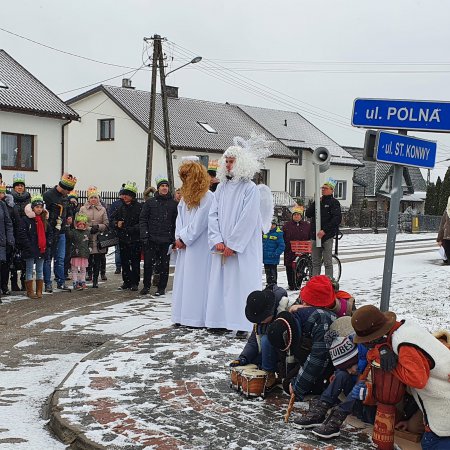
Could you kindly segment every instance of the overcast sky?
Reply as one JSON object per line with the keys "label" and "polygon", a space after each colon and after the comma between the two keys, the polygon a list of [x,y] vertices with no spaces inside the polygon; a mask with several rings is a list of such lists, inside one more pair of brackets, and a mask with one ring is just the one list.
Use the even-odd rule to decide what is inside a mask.
{"label": "overcast sky", "polygon": [[[164,44],[169,60],[169,70],[174,69],[196,55],[204,57],[202,62],[184,68],[168,77],[168,84],[179,86],[181,96],[221,102],[229,102],[298,111],[341,145],[363,146],[364,132],[350,126],[353,101],[356,97],[395,98],[450,101],[450,3],[446,0],[346,0],[281,0],[277,2],[265,0],[168,0],[161,2],[146,0],[79,0],[70,2],[58,0],[18,0],[10,2],[2,0],[0,8],[0,27],[49,46],[97,60],[130,68],[109,66],[66,55],[0,31],[0,46],[23,65],[54,92],[67,99],[89,89],[71,90],[117,76],[140,66],[148,60],[148,50],[143,45],[143,37],[159,34],[169,40]],[[438,140],[438,161],[450,157],[450,135],[424,133],[418,137]],[[132,78],[134,87],[149,90],[150,72],[141,69]],[[438,164],[431,178],[444,174],[448,162]],[[103,84],[120,85],[122,75]]]}

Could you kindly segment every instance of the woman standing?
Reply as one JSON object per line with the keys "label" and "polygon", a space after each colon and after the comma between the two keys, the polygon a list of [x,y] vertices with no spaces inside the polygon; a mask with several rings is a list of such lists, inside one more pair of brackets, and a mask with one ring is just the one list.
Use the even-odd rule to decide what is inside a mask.
{"label": "woman standing", "polygon": [[442,246],[445,251],[446,258],[443,262],[444,266],[450,264],[450,198],[449,196],[446,209],[444,212],[441,220],[437,238],[436,240],[439,246]]}
{"label": "woman standing", "polygon": [[98,288],[98,280],[101,264],[102,255],[106,253],[108,249],[98,249],[97,236],[99,232],[103,232],[108,228],[109,222],[106,210],[100,203],[100,200],[97,188],[94,186],[88,187],[88,200],[85,205],[80,208],[80,213],[85,214],[88,218],[88,225],[90,228],[90,243],[89,241],[90,252],[93,259],[93,269],[92,288]]}
{"label": "woman standing", "polygon": [[175,273],[172,306],[172,321],[177,324],[195,327],[205,327],[205,319],[211,256],[208,240],[208,215],[214,194],[209,191],[210,179],[205,167],[199,163],[197,157],[190,157],[181,164],[179,171],[179,175],[182,182],[181,192],[182,198],[178,205],[178,212],[175,235],[176,240],[175,245],[177,249],[177,259]]}

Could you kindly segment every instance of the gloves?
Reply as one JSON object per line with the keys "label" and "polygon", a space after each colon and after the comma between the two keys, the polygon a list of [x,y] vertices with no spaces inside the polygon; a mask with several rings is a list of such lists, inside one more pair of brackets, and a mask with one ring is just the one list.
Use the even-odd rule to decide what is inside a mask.
{"label": "gloves", "polygon": [[355,400],[359,400],[364,401],[367,395],[367,387],[365,382],[363,381],[358,381],[360,382],[356,383],[351,392],[351,398]]}
{"label": "gloves", "polygon": [[248,362],[247,363],[247,358],[243,356],[240,356],[238,359],[231,361],[229,365],[230,367],[234,367],[242,365],[246,365]]}
{"label": "gloves", "polygon": [[90,230],[90,234],[96,234],[99,230],[99,225],[93,225]]}
{"label": "gloves", "polygon": [[62,222],[62,221],[61,217],[58,217],[56,221],[55,228],[57,230],[61,230]]}
{"label": "gloves", "polygon": [[383,370],[387,371],[391,371],[395,369],[397,365],[398,361],[398,357],[392,349],[387,345],[383,345],[379,348],[380,360],[380,365]]}

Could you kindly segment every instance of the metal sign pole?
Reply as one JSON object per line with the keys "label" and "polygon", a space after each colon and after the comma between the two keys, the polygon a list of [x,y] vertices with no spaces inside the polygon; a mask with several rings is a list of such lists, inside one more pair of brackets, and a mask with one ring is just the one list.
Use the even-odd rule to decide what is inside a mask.
{"label": "metal sign pole", "polygon": [[315,237],[316,247],[322,247],[321,238],[317,238],[317,234],[321,229],[321,215],[320,200],[321,196],[320,189],[321,188],[320,183],[320,167],[318,164],[314,164],[315,176],[315,215],[316,233]]}
{"label": "metal sign pole", "polygon": [[[389,215],[385,257],[383,275],[381,296],[380,309],[382,311],[388,311],[389,307],[390,294],[391,288],[394,257],[398,221],[400,204],[403,192],[402,193],[403,165],[394,164],[393,184],[391,194]],[[407,135],[407,131],[399,130],[399,134]]]}

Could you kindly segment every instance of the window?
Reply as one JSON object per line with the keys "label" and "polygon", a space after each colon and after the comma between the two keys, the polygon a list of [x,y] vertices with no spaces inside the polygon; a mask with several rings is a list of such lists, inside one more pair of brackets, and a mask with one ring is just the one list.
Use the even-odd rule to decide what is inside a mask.
{"label": "window", "polygon": [[290,179],[290,195],[294,198],[304,198],[305,196],[305,180],[301,179]]}
{"label": "window", "polygon": [[114,120],[115,119],[102,119],[98,120],[98,140],[103,141],[107,140],[108,141],[114,140],[115,133]]}
{"label": "window", "polygon": [[1,163],[3,169],[34,170],[34,136],[30,135],[7,133],[2,133],[1,138]]}
{"label": "window", "polygon": [[197,155],[197,156],[199,159],[200,164],[201,164],[207,168],[208,168],[209,158],[209,156],[207,155]]}
{"label": "window", "polygon": [[296,157],[293,157],[291,163],[297,165],[302,165],[302,157],[303,153],[302,149],[298,148],[296,149],[292,149],[293,151],[296,155]]}
{"label": "window", "polygon": [[215,134],[219,133],[207,123],[205,122],[198,122],[199,125],[205,130],[209,133],[217,133]]}
{"label": "window", "polygon": [[256,184],[264,184],[268,186],[269,184],[269,172],[271,172],[267,169],[261,169],[260,172],[256,173],[252,180]]}
{"label": "window", "polygon": [[334,196],[336,199],[345,200],[346,198],[346,193],[347,181],[337,181],[334,191]]}

